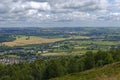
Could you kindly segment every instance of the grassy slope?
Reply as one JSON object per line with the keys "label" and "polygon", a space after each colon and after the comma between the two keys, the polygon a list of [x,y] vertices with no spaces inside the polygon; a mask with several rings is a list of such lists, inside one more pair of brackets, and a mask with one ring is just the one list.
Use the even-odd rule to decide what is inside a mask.
{"label": "grassy slope", "polygon": [[83,72],[70,74],[63,77],[51,79],[52,80],[120,80],[120,62],[116,63],[110,64],[100,68],[96,69],[94,69],[86,71]]}

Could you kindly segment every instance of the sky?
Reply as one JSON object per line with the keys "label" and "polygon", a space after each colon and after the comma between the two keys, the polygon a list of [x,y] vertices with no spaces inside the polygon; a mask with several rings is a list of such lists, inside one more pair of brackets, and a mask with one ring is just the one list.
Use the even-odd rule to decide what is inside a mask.
{"label": "sky", "polygon": [[120,27],[120,0],[0,0],[0,27]]}

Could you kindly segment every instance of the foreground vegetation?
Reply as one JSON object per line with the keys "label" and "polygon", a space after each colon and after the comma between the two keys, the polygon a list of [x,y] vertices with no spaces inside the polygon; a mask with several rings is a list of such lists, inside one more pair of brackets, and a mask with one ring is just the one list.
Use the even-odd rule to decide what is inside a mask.
{"label": "foreground vegetation", "polygon": [[63,77],[62,77],[51,79],[49,80],[120,80],[120,62],[116,62],[118,63],[114,63],[107,65],[106,65],[103,67],[96,68],[89,70],[83,72],[75,73],[70,74]]}
{"label": "foreground vegetation", "polygon": [[[72,56],[64,57],[58,57],[53,59],[47,60],[36,60],[35,62],[29,63],[21,63],[17,64],[3,65],[1,63],[0,68],[0,80],[46,80],[57,77],[64,76],[64,75],[76,72],[80,72],[94,68],[106,65],[106,64],[110,64],[111,63],[120,61],[120,53],[119,55],[120,49],[116,50],[108,51],[99,51],[96,53],[91,52],[87,52],[86,54],[81,56],[77,56],[71,57]],[[89,74],[90,76],[94,76],[94,74]]]}

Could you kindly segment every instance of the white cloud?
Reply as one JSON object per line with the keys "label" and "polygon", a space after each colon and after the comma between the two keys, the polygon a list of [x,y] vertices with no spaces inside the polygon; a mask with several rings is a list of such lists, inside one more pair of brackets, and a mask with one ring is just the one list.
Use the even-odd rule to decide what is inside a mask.
{"label": "white cloud", "polygon": [[36,2],[32,1],[28,2],[29,1],[22,3],[24,2],[19,1],[14,3],[13,4],[12,9],[13,11],[17,11],[21,10],[19,11],[24,10],[32,9],[43,10],[50,10],[50,5],[46,2]]}
{"label": "white cloud", "polygon": [[114,20],[120,20],[120,12],[118,13],[110,13],[110,18]]}
{"label": "white cloud", "polygon": [[38,10],[31,9],[30,11],[29,9],[26,15],[28,16],[32,16],[37,14],[38,12]]}
{"label": "white cloud", "polygon": [[65,22],[79,21],[96,21],[103,20],[101,21],[112,20],[110,21],[115,20],[119,21],[120,19],[120,0],[113,0],[113,3],[110,3],[109,0],[2,0],[0,4],[0,20],[5,19],[3,20],[16,21],[21,21],[23,20],[24,22],[27,21],[41,22],[41,21],[60,22]]}
{"label": "white cloud", "polygon": [[111,16],[120,16],[120,13],[110,13]]}
{"label": "white cloud", "polygon": [[28,3],[28,7],[35,9],[46,10],[50,10],[51,7],[50,6],[47,2],[36,2],[32,1],[30,2],[26,2]]}

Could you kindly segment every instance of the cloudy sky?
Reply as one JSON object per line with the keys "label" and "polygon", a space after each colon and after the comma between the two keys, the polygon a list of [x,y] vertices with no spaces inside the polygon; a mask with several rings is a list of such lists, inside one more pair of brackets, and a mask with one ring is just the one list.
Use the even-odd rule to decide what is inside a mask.
{"label": "cloudy sky", "polygon": [[83,26],[96,27],[103,27],[101,26],[110,27],[115,27],[119,26],[120,28],[120,0],[0,0],[0,27],[67,27],[78,26],[85,27]]}

